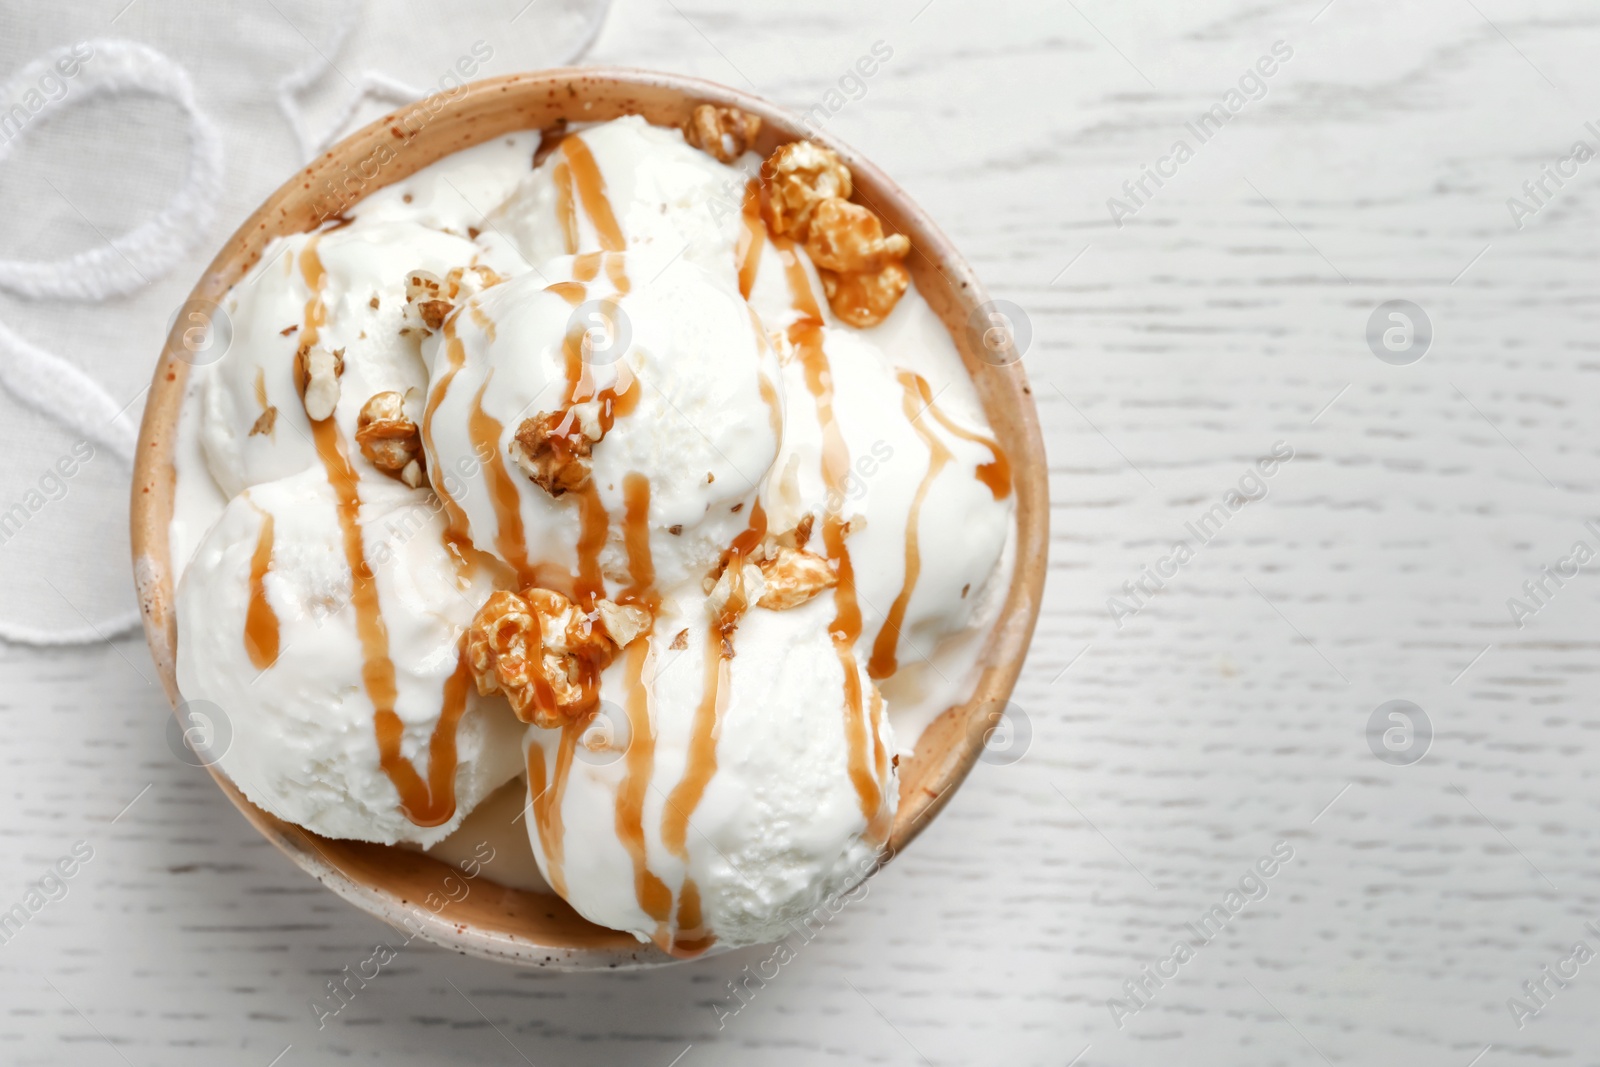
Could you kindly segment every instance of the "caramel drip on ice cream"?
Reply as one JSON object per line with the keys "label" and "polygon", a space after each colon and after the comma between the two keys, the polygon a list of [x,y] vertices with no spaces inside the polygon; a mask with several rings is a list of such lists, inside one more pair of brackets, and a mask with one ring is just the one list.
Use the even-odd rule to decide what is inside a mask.
{"label": "caramel drip on ice cream", "polygon": [[582,283],[574,281],[563,281],[548,286],[545,291],[555,293],[567,301],[570,305],[575,307],[583,303],[587,296],[587,289]]}
{"label": "caramel drip on ice cream", "polygon": [[453,817],[456,810],[454,783],[458,761],[457,726],[465,712],[471,675],[463,641],[458,647],[456,668],[444,683],[441,713],[429,738],[428,776],[426,782],[402,752],[404,725],[393,709],[379,709],[375,718],[381,765],[401,795],[403,811],[414,824],[426,827],[441,825]]}
{"label": "caramel drip on ice cream", "polygon": [[[389,653],[388,631],[382,615],[375,574],[365,557],[360,517],[359,476],[351,464],[333,417],[311,423],[314,447],[336,497],[336,511],[345,559],[351,575],[351,599],[362,656],[361,672],[364,689],[375,710],[374,727],[382,767],[399,794],[401,811],[415,823],[426,826],[447,822],[456,808],[453,794],[455,726],[461,712],[451,713],[452,690],[449,685],[430,751],[432,784],[425,785],[410,763],[399,756],[403,725],[394,711],[397,700],[396,670]],[[301,273],[311,294],[306,305],[302,344],[314,346],[327,316],[320,290],[325,271],[316,250],[318,238],[313,236],[300,254]],[[458,664],[456,686],[465,700],[465,677]]]}
{"label": "caramel drip on ice cream", "polygon": [[[781,444],[783,437],[783,408],[774,383],[763,370],[757,370],[758,384],[761,397],[768,409],[769,421],[775,440]],[[760,349],[764,355],[770,352],[771,344],[763,324],[754,309],[747,304],[747,311]]]}
{"label": "caramel drip on ice cream", "polygon": [[920,512],[931,486],[942,469],[953,458],[951,452],[918,418],[932,400],[927,394],[927,383],[911,371],[900,370],[897,377],[904,391],[903,410],[913,428],[929,450],[929,466],[917,489],[907,517],[904,539],[904,575],[902,585],[875,640],[868,668],[870,676],[876,679],[887,678],[897,670],[897,647],[908,606],[920,575],[921,561],[919,535]]}
{"label": "caramel drip on ice cream", "polygon": [[592,478],[574,492],[578,502],[580,525],[577,547],[578,572],[574,584],[577,602],[585,608],[592,608],[594,600],[604,597],[606,591],[599,556],[605,545],[609,530],[609,517]]}
{"label": "caramel drip on ice cream", "polygon": [[758,371],[758,383],[762,398],[768,408],[769,416],[769,424],[776,441],[781,443],[783,439],[783,417],[782,406],[777,394],[775,386],[765,373]]}
{"label": "caramel drip on ice cream", "polygon": [[[428,454],[438,456],[434,443],[432,430],[435,413],[445,397],[454,378],[465,363],[465,347],[456,332],[457,319],[452,316],[443,325],[445,369],[438,383],[426,400],[421,429],[421,435]],[[462,547],[471,545],[468,535],[469,523],[464,510],[447,488],[448,467],[442,463],[428,465],[428,471],[433,488],[445,508],[447,520],[446,545],[459,558],[462,554]]]}
{"label": "caramel drip on ice cream", "polygon": [[[828,629],[843,670],[844,684],[845,734],[848,748],[847,769],[868,826],[868,836],[879,840],[886,826],[883,791],[869,761],[870,733],[855,650],[862,627],[851,558],[845,542],[845,523],[836,512],[826,515],[821,530],[826,556],[835,566],[839,580],[834,588],[835,616]],[[801,317],[789,327],[788,335],[800,360],[808,390],[812,394],[823,439],[821,470],[826,487],[843,500],[850,467],[848,447],[833,415],[833,388],[831,370],[823,346],[821,313],[807,275],[791,240],[774,236],[790,287],[793,306]]]}
{"label": "caramel drip on ice cream", "polygon": [[785,270],[786,278],[790,290],[792,306],[803,318],[818,326],[823,322],[822,315],[803,265],[792,240],[774,236],[773,241]]}
{"label": "caramel drip on ice cream", "polygon": [[626,257],[620,253],[611,253],[605,257],[605,267],[608,278],[616,289],[618,296],[629,294],[631,288],[631,282],[626,271]]}
{"label": "caramel drip on ice cream", "polygon": [[760,186],[758,181],[751,179],[746,188],[742,204],[741,225],[735,255],[739,288],[742,296],[748,299],[752,291],[760,267],[761,253],[766,239],[766,228],[760,214]]}
{"label": "caramel drip on ice cream", "polygon": [[504,463],[500,447],[504,425],[483,410],[482,400],[495,371],[491,368],[474,396],[468,422],[468,430],[474,452],[479,457],[496,518],[495,544],[500,554],[512,567],[523,585],[533,584],[534,572],[528,560],[518,489]]}
{"label": "caramel drip on ice cream", "polygon": [[[563,344],[567,388],[563,406],[569,410],[576,404],[593,401],[598,404],[598,423],[602,436],[610,432],[617,418],[628,416],[636,409],[642,390],[625,364],[618,362],[615,382],[597,390],[588,364],[583,357],[583,331],[576,325],[565,337]],[[573,492],[579,505],[580,532],[577,546],[578,566],[575,587],[579,603],[590,608],[594,599],[606,595],[599,556],[605,545],[609,529],[609,516],[599,495],[598,487],[592,478]],[[564,421],[560,432],[577,432]]]}
{"label": "caramel drip on ice cream", "polygon": [[599,418],[602,433],[609,433],[616,419],[630,414],[637,406],[641,390],[635,387],[634,375],[625,362],[619,360],[616,364],[615,379],[611,385],[596,390],[589,363],[584,357],[584,329],[576,322],[563,339],[563,355],[567,389],[563,402],[564,407],[569,408],[576,404],[592,400],[597,401],[600,407]]}
{"label": "caramel drip on ice cream", "polygon": [[618,296],[625,295],[631,290],[631,282],[626,271],[626,258],[621,252],[587,252],[575,257],[573,265],[573,276],[576,281],[582,283],[590,282],[597,278],[603,266],[608,279],[616,290]]}
{"label": "caramel drip on ice cream", "polygon": [[587,726],[587,721],[579,721],[563,726],[557,748],[555,767],[547,785],[544,748],[536,742],[529,744],[527,751],[528,778],[536,828],[546,860],[548,879],[553,890],[565,899],[567,893],[564,872],[564,827],[562,807],[566,783],[569,777],[578,736]]}
{"label": "caramel drip on ice cream", "polygon": [[664,846],[683,861],[688,862],[687,830],[692,815],[717,768],[716,741],[717,726],[725,710],[728,691],[729,660],[722,652],[717,626],[714,622],[703,654],[703,682],[702,695],[692,723],[684,774],[668,797],[663,815],[662,837]]}
{"label": "caramel drip on ice cream", "polygon": [[740,618],[749,605],[741,570],[752,551],[762,543],[767,531],[767,516],[759,500],[753,504],[746,529],[734,538],[722,557],[723,574],[732,573],[733,591],[716,618],[711,620],[703,663],[704,677],[701,700],[692,723],[684,774],[668,797],[663,816],[662,839],[666,848],[687,862],[687,827],[717,767],[716,737],[728,698],[730,661],[733,656],[733,637]]}
{"label": "caramel drip on ice cream", "polygon": [[471,300],[465,307],[474,324],[482,331],[489,342],[494,342],[497,332],[495,323],[476,300]]}
{"label": "caramel drip on ice cream", "polygon": [[630,583],[622,598],[627,601],[635,601],[649,596],[655,581],[655,574],[649,536],[649,510],[651,495],[651,484],[646,475],[631,471],[623,480],[624,510],[624,544],[627,552]]}
{"label": "caramel drip on ice cream", "polygon": [[604,178],[587,144],[578,136],[570,136],[562,141],[561,149],[583,208],[596,229],[602,249],[615,252],[625,249],[626,243],[608,198]]}
{"label": "caramel drip on ice cream", "polygon": [[278,617],[266,596],[264,581],[271,564],[274,536],[274,516],[257,508],[261,515],[262,522],[251,561],[248,605],[245,619],[244,640],[246,650],[252,664],[260,671],[272,666],[278,658],[280,646],[280,625]]}
{"label": "caramel drip on ice cream", "polygon": [[706,929],[698,886],[691,880],[686,880],[680,896],[677,923],[678,932],[687,936],[675,941],[667,950],[674,957],[686,959],[701,955],[716,942],[716,938]]}
{"label": "caramel drip on ice cream", "polygon": [[563,158],[555,164],[552,174],[556,198],[556,216],[562,232],[565,249],[569,255],[577,252],[579,241],[571,168]]}
{"label": "caramel drip on ice cream", "polygon": [[[654,769],[655,741],[648,686],[642,681],[650,643],[638,638],[627,649],[625,687],[630,739],[625,758],[625,774],[616,796],[615,827],[632,861],[638,906],[657,924],[652,940],[665,951],[672,951],[674,937],[669,926],[673,892],[648,866],[643,816],[644,804]],[[655,571],[649,537],[649,511],[651,486],[647,476],[631,471],[624,479],[624,542],[627,552],[630,583],[620,599],[633,603],[643,603],[653,614],[657,598],[654,592]]]}
{"label": "caramel drip on ice cream", "polygon": [[663,880],[649,869],[643,820],[643,808],[653,771],[655,742],[649,704],[649,689],[643,682],[643,671],[649,651],[649,641],[635,640],[628,648],[625,669],[626,710],[630,738],[625,757],[625,774],[616,794],[615,829],[632,862],[636,895],[640,908],[657,923],[656,939],[660,945],[671,910],[672,893]]}
{"label": "caramel drip on ice cream", "polygon": [[916,387],[927,411],[952,435],[983,446],[991,452],[992,458],[990,463],[979,465],[976,470],[976,477],[988,487],[996,500],[1005,499],[1011,492],[1011,470],[1009,460],[1000,445],[993,439],[965,428],[954,422],[934,404],[932,392],[926,381],[917,375],[913,375]]}

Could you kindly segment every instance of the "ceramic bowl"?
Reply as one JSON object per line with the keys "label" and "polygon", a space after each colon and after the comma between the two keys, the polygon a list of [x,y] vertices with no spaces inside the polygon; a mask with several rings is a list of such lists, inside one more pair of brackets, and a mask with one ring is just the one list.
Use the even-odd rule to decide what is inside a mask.
{"label": "ceramic bowl", "polygon": [[[857,152],[825,135],[801,127],[794,116],[765,100],[716,84],[674,75],[621,69],[587,68],[520,74],[475,82],[391,113],[348,137],[282,184],[224,244],[191,293],[190,300],[219,304],[275,237],[314,229],[327,211],[330,181],[352,199],[364,196],[449,154],[506,133],[638,114],[656,125],[679,126],[701,102],[735,106],[765,120],[756,150],[764,156],[784,142],[810,136],[836,149],[854,173],[855,199],[877,210],[889,231],[908,234],[914,250],[906,261],[916,285],[955,338],[994,430],[1012,460],[1016,498],[1017,562],[1000,623],[988,640],[981,677],[969,701],[947,710],[922,734],[913,757],[900,762],[900,798],[888,854],[903,849],[946,803],[977,757],[1021,669],[1040,604],[1048,537],[1047,466],[1035,409],[1021,364],[997,350],[987,294],[946,237],[897,185]],[[259,810],[213,766],[218,786],[265,837],[332,891],[389,923],[452,950],[527,966],[585,969],[663,965],[673,958],[632,935],[588,923],[557,896],[504,888],[481,880],[458,902],[443,890],[455,870],[417,851],[315,836]],[[189,369],[178,323],[160,355],[144,415],[132,488],[132,560],[147,640],[170,700],[180,701],[175,681],[175,595],[167,532],[174,504],[176,426]]]}

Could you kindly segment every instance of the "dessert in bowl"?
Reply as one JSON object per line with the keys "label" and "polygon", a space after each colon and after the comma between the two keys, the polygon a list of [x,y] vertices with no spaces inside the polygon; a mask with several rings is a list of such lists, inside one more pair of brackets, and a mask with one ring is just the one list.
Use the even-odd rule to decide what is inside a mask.
{"label": "dessert in bowl", "polygon": [[228,737],[207,754],[212,774],[258,828],[332,889],[419,936],[478,955],[566,967],[643,965],[771,940],[851,889],[920,830],[969,768],[1014,684],[1036,613],[1045,546],[1044,461],[1026,382],[974,279],[930,223],[874,168],[758,100],[704,82],[624,71],[563,71],[480,82],[396,113],[349,138],[275,193],[224,249],[185,307],[209,319],[201,340],[174,327],[147,408],[133,498],[136,570],[151,648],[181,714],[203,706]]}

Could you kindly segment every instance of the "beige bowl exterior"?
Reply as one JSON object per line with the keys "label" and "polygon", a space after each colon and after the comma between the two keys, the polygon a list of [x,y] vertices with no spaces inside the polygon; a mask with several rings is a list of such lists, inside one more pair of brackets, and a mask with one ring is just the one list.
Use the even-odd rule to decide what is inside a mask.
{"label": "beige bowl exterior", "polygon": [[[698,103],[736,106],[765,120],[757,150],[764,155],[786,141],[809,135],[835,148],[854,172],[856,199],[878,210],[889,230],[909,235],[914,250],[907,263],[916,285],[953,334],[995,432],[1012,459],[1018,523],[1016,567],[1000,624],[987,645],[984,670],[972,699],[943,713],[923,734],[911,759],[902,761],[899,806],[889,845],[891,855],[907,845],[942,807],[975,762],[994,711],[1010,697],[1033,631],[1045,574],[1048,537],[1047,467],[1034,404],[1020,362],[1000,367],[980,358],[967,323],[988,297],[944,235],[890,179],[848,147],[801,128],[793,116],[769,102],[720,85],[685,77],[625,69],[593,68],[544,71],[480,81],[393,112],[345,139],[278,188],[223,246],[189,297],[218,304],[276,237],[315,229],[323,215],[404,177],[452,152],[510,132],[638,114],[658,125],[677,126]],[[507,889],[478,879],[461,902],[451,902],[453,868],[415,851],[315,836],[254,806],[213,766],[216,783],[255,827],[283,852],[334,892],[385,921],[455,951],[527,966],[579,969],[652,966],[674,961],[654,946],[586,921],[557,896]],[[173,568],[167,534],[174,506],[176,425],[188,372],[175,327],[160,355],[143,418],[132,488],[131,527],[135,579],[148,644],[170,700],[177,704]]]}

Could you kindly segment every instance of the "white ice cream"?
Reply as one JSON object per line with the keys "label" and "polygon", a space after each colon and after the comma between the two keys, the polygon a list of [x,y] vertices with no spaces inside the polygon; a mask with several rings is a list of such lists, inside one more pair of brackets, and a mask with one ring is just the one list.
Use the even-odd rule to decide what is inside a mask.
{"label": "white ice cream", "polygon": [[[448,835],[479,800],[521,771],[517,740],[522,724],[465,685],[465,710],[453,735],[459,765],[453,778],[454,814],[439,825],[420,826],[401,810],[401,795],[381,764],[373,702],[363,682],[364,656],[333,490],[321,468],[258,484],[234,497],[195,554],[178,590],[178,685],[185,698],[215,704],[232,735],[218,764],[255,804],[280,817],[327,836],[391,843],[406,841],[430,844]],[[399,753],[427,780],[431,762],[429,747],[456,663],[461,634],[489,590],[479,580],[458,578],[441,539],[443,523],[422,492],[373,483],[361,515],[364,555],[382,607],[396,694],[393,709],[402,727]],[[276,655],[250,642],[252,603],[274,619]],[[252,563],[266,518],[271,517],[270,566],[260,578],[261,598],[252,596]]]}
{"label": "white ice cream", "polygon": [[[736,259],[749,244],[740,206],[755,155],[729,166],[633,116],[579,131],[530,171],[531,135],[497,140],[448,158],[354,206],[350,223],[314,238],[325,273],[311,292],[306,236],[277,241],[231,299],[234,347],[217,365],[197,369],[182,434],[175,550],[196,544],[218,508],[199,454],[231,502],[195,552],[179,596],[180,689],[226,708],[236,732],[223,768],[262,807],[328,835],[435,845],[482,799],[519,770],[528,775],[528,835],[542,876],[584,916],[683,954],[772,939],[871,872],[897,803],[896,757],[910,753],[925,722],[968,693],[1009,577],[1013,501],[974,390],[947,331],[913,287],[882,326],[860,331],[834,319],[810,260],[767,237],[741,274]],[[597,594],[650,607],[654,624],[600,674],[598,712],[564,729],[523,726],[500,695],[471,696],[457,736],[456,816],[437,828],[415,825],[380,762],[354,609],[325,591],[351,586],[334,494],[290,368],[315,295],[327,309],[319,341],[343,348],[345,372],[331,425],[360,480],[362,541],[376,554],[386,516],[425,500],[426,523],[372,568],[396,670],[405,754],[424,779],[460,632],[494,588],[555,587],[588,607]],[[729,614],[714,579],[736,544],[770,546],[809,528],[809,549],[848,579],[782,611],[754,605],[766,582],[754,562],[743,567],[751,607]],[[385,389],[405,393],[407,415],[420,425],[434,495],[405,488],[361,459],[352,439],[363,402]],[[583,487],[552,495],[518,464],[518,427],[543,412],[606,423]],[[506,279],[467,300],[427,339],[398,335],[407,272],[486,263]],[[283,630],[278,662],[262,674],[243,638],[262,511],[277,516],[272,567],[263,584]],[[499,561],[463,576],[453,538]],[[267,404],[279,409],[274,434],[250,433]],[[828,450],[842,450],[842,466],[823,472]]]}
{"label": "white ice cream", "polygon": [[[825,595],[788,612],[753,608],[740,622],[731,661],[708,652],[709,630],[704,598],[688,594],[664,607],[640,664],[621,659],[603,677],[601,713],[571,741],[555,730],[529,730],[530,757],[544,764],[532,777],[552,782],[562,761],[570,765],[550,816],[535,802],[532,841],[541,866],[579,912],[598,923],[655,936],[664,928],[693,943],[707,929],[724,945],[760,943],[783,937],[787,926],[816,910],[826,895],[849,889],[873,869],[878,855],[862,800],[849,773],[853,750],[842,663],[827,632],[834,605]],[[893,739],[870,681],[858,666],[855,680],[863,697],[855,750],[870,786],[870,806],[881,830],[894,808]],[[698,799],[685,786],[697,761],[691,754],[709,684],[715,690],[715,768]],[[647,863],[635,864],[618,829],[618,800],[631,780],[643,815],[633,823],[642,836]],[[652,896],[635,891],[643,870],[670,891],[670,907],[646,911]],[[701,923],[685,917],[685,885],[692,885],[700,901]],[[652,738],[637,729],[645,714],[655,731]],[[670,647],[681,631],[683,649]]]}
{"label": "white ice cream", "polygon": [[[649,484],[649,527],[658,589],[697,582],[744,525],[759,484],[777,452],[782,410],[782,370],[736,289],[693,264],[680,261],[632,282],[628,294],[618,296],[611,271],[637,272],[631,257],[611,253],[585,292],[566,299],[556,291],[571,282],[575,260],[565,256],[475,297],[469,308],[423,346],[433,373],[428,395],[435,406],[425,436],[435,483],[464,512],[472,542],[531,575],[535,563],[577,574],[585,504],[580,492],[553,496],[530,481],[512,461],[512,436],[527,417],[576,405],[590,421],[603,417],[602,403],[628,409],[594,450],[592,483],[609,522],[600,561],[608,582],[620,587],[629,581],[624,540],[625,488],[629,475],[643,475]],[[576,336],[592,316],[611,319],[613,336],[586,358]],[[511,516],[497,499],[495,483],[515,487],[519,513]],[[480,431],[491,423],[501,428],[492,446],[471,432],[476,415]]]}
{"label": "white ice cream", "polygon": [[[649,277],[674,258],[696,263],[720,275],[726,275],[739,231],[739,209],[746,182],[744,174],[685,144],[678,131],[651,126],[638,116],[629,116],[585,130],[579,137],[604,180],[605,201],[642,276]],[[509,240],[528,261],[539,264],[563,255],[609,248],[603,224],[585,207],[584,154],[557,149],[540,167],[525,176],[505,202],[489,214],[490,238]]]}
{"label": "white ice cream", "polygon": [[[347,440],[353,435],[361,405],[374,393],[392,390],[407,396],[418,417],[426,372],[418,354],[419,337],[399,334],[407,271],[421,269],[442,277],[452,269],[486,262],[507,272],[519,269],[517,259],[495,261],[473,242],[408,221],[385,221],[342,228],[318,235],[297,235],[275,242],[263,259],[232,291],[223,306],[232,327],[232,347],[205,378],[202,442],[213,478],[230,495],[257,483],[300,471],[314,462],[310,425],[295,386],[294,367],[312,291],[307,272],[322,268],[319,289],[327,318],[320,330],[320,344],[343,353],[345,369],[335,419]],[[275,409],[270,430],[251,433],[268,407]]]}

